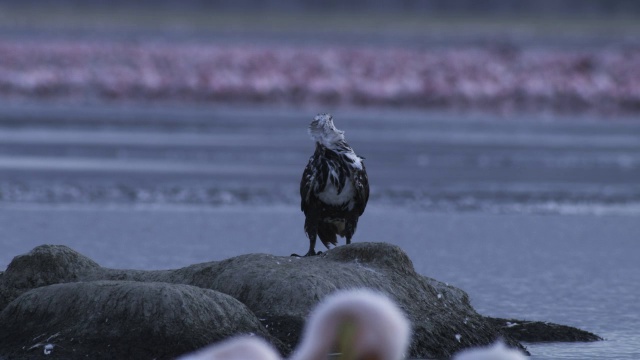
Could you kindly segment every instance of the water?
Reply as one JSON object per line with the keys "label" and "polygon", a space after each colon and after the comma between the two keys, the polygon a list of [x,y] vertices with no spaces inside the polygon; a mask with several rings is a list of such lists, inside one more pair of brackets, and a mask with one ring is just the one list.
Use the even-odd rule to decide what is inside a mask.
{"label": "water", "polygon": [[[606,341],[594,343],[528,345],[535,359],[638,359],[640,355],[640,336],[637,331],[640,321],[640,263],[636,260],[640,247],[636,237],[640,232],[640,222],[635,216],[601,215],[560,215],[415,212],[386,206],[372,206],[362,218],[355,241],[385,241],[398,245],[409,254],[418,272],[459,287],[468,292],[474,306],[480,313],[493,316],[555,322],[579,327],[604,337]],[[259,252],[285,255],[306,250],[307,243],[301,228],[303,216],[294,206],[233,206],[216,208],[192,206],[114,206],[97,208],[93,206],[5,205],[0,210],[0,235],[3,251],[0,257],[0,267],[6,266],[12,255],[25,252],[42,243],[66,244],[108,267],[146,269],[171,268],[248,253]]]}
{"label": "water", "polygon": [[[640,125],[627,122],[602,123],[591,119],[499,119],[483,117],[461,119],[456,115],[389,112],[335,112],[336,125],[343,130],[357,153],[364,155],[373,187],[370,203],[353,241],[385,241],[400,246],[409,254],[418,272],[467,290],[476,309],[486,315],[555,322],[580,327],[607,339],[596,343],[528,345],[534,359],[640,359],[640,308],[639,222],[640,208]],[[282,255],[306,251],[307,243],[302,230],[303,216],[298,207],[297,181],[313,147],[304,130],[314,112],[273,109],[267,111],[216,109],[0,108],[0,268],[5,268],[13,257],[43,243],[66,244],[110,268],[164,269],[258,252]]]}

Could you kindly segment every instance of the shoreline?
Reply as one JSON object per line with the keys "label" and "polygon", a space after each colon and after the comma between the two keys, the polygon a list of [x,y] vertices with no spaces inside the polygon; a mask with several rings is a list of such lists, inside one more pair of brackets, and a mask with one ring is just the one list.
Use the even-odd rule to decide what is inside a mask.
{"label": "shoreline", "polygon": [[96,41],[65,39],[24,41],[0,40],[0,52],[7,55],[0,65],[0,94],[15,101],[34,99],[69,102],[141,103],[183,102],[187,104],[275,104],[299,106],[351,107],[382,106],[392,108],[488,110],[511,114],[522,112],[554,112],[634,115],[640,110],[639,84],[635,74],[640,73],[640,48],[619,48],[605,47],[589,50],[539,50],[513,45],[473,45],[441,50],[419,50],[408,48],[376,48],[327,45],[312,47],[292,45],[250,45],[198,43],[161,44],[141,42],[130,43],[116,40]]}

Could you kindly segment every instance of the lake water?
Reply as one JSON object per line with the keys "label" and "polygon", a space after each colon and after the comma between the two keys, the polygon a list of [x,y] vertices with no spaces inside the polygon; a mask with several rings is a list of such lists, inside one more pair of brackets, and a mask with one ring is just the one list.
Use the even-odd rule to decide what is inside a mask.
{"label": "lake water", "polygon": [[[596,120],[462,118],[453,115],[408,113],[339,112],[333,115],[356,151],[365,156],[372,185],[372,197],[353,241],[383,241],[398,245],[409,254],[418,272],[466,290],[479,313],[493,316],[554,322],[578,327],[605,337],[605,341],[590,343],[527,344],[535,359],[640,359],[640,241],[640,126],[628,122],[606,123]],[[298,207],[297,182],[313,147],[304,130],[312,114],[302,110],[268,112],[220,109],[127,109],[19,108],[1,107],[0,116],[0,266],[3,270],[13,257],[43,243],[68,245],[109,268],[166,269],[253,252],[281,255],[304,252],[308,244],[302,230],[303,216]]]}
{"label": "lake water", "polygon": [[[399,208],[372,206],[363,217],[355,241],[385,241],[399,246],[408,253],[418,272],[461,288],[468,292],[474,306],[480,313],[493,316],[554,322],[578,327],[605,337],[605,341],[593,343],[528,345],[534,359],[640,359],[640,335],[637,330],[640,324],[640,263],[637,259],[640,249],[637,236],[640,232],[640,221],[634,216],[604,215],[554,215],[415,212]],[[125,207],[109,207],[20,205],[0,208],[1,267],[6,266],[12,255],[25,252],[42,243],[66,244],[108,267],[146,269],[171,268],[248,253],[260,252],[283,255],[306,250],[307,242],[301,228],[303,216],[294,206],[251,207],[241,206],[215,208],[163,206]]]}

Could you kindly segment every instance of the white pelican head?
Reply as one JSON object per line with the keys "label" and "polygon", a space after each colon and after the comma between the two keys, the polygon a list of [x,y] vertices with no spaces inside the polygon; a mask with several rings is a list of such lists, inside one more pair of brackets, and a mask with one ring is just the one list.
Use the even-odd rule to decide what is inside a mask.
{"label": "white pelican head", "polygon": [[[329,353],[337,350],[341,352],[340,360],[399,360],[403,358],[410,339],[410,324],[400,309],[387,296],[368,290],[356,290],[340,292],[330,295],[311,313],[304,330],[301,343],[289,360],[326,360]],[[180,360],[279,360],[279,356],[273,348],[263,340],[246,336],[225,341],[219,344],[215,344],[178,359]]]}
{"label": "white pelican head", "polygon": [[268,343],[260,338],[247,336],[240,336],[225,341],[221,343],[214,344],[201,349],[193,353],[178,358],[178,360],[280,360],[280,356],[274,348]]}
{"label": "white pelican head", "polygon": [[410,324],[399,308],[387,296],[368,290],[357,290],[337,293],[329,296],[311,313],[304,331],[301,344],[292,356],[291,360],[323,360],[327,358],[327,354],[333,350],[342,352],[341,359],[350,360],[370,359],[383,360],[399,360],[403,358],[408,346],[410,338]]}
{"label": "white pelican head", "polygon": [[520,350],[507,348],[502,341],[499,341],[490,346],[462,350],[453,357],[453,360],[527,360],[527,358]]}

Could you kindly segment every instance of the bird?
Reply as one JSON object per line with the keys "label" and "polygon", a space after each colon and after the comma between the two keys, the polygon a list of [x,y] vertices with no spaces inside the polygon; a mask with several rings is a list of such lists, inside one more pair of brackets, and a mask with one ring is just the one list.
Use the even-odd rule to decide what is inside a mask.
{"label": "bird", "polygon": [[192,353],[180,357],[176,360],[281,360],[281,357],[271,344],[259,337],[245,335],[232,338],[221,343],[211,345]]}
{"label": "bird", "polygon": [[[326,360],[328,355],[336,350],[340,352],[340,360],[399,360],[404,358],[411,336],[410,323],[397,305],[385,295],[368,289],[359,289],[355,290],[339,291],[326,297],[311,313],[305,326],[299,346],[295,349],[289,360]],[[272,346],[265,341],[256,337],[242,336],[211,345],[203,349],[179,358],[179,360],[280,360],[280,356]]]}
{"label": "bird", "polygon": [[361,289],[335,293],[320,303],[310,315],[307,324],[304,329],[300,346],[294,352],[290,360],[324,360],[334,344],[338,343],[338,349],[343,359],[348,360],[374,359],[379,360],[399,360],[403,358],[408,347],[411,335],[410,324],[404,314],[394,302],[385,295],[366,289]]}
{"label": "bird", "polygon": [[[318,237],[328,250],[330,244],[337,245],[337,236],[346,237],[346,244],[350,244],[357,227],[359,217],[363,214],[369,198],[369,183],[363,157],[358,156],[345,140],[344,131],[336,129],[331,114],[322,113],[315,116],[308,129],[309,134],[315,142],[315,150],[304,169],[300,185],[301,209],[305,216],[304,230],[309,240],[309,250],[304,256],[310,256],[317,255],[315,250],[316,238]],[[291,256],[300,256],[295,253]]]}
{"label": "bird", "polygon": [[489,347],[479,347],[462,350],[454,355],[453,360],[526,360],[527,358],[522,352],[516,349],[509,349],[502,341],[498,341]]}

